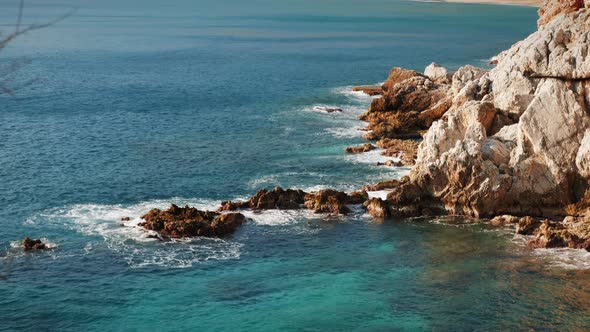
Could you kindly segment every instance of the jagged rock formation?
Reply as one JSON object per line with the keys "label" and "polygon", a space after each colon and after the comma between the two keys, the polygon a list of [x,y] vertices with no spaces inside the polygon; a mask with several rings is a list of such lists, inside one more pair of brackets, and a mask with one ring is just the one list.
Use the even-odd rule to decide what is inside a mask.
{"label": "jagged rock formation", "polygon": [[364,191],[353,192],[350,194],[330,189],[321,190],[317,192],[307,193],[298,189],[289,189],[285,190],[279,187],[277,187],[271,191],[264,189],[261,190],[244,202],[238,202],[224,201],[218,210],[219,212],[226,211],[235,211],[239,209],[265,210],[276,209],[290,210],[304,208],[312,210],[317,213],[346,214],[351,211],[346,205],[353,204],[361,204],[368,199],[368,194]]}
{"label": "jagged rock formation", "polygon": [[22,247],[24,251],[39,250],[43,250],[48,249],[48,246],[39,239],[30,239],[29,237],[25,237],[22,241],[21,243],[21,247]]}
{"label": "jagged rock formation", "polygon": [[144,228],[155,231],[163,236],[173,238],[196,237],[200,236],[207,237],[222,237],[232,233],[246,221],[246,217],[239,213],[220,214],[215,212],[207,211],[201,211],[189,206],[182,208],[172,204],[168,210],[153,209],[141,218],[146,220],[138,225]]}
{"label": "jagged rock formation", "polygon": [[[565,207],[580,200],[587,188],[590,171],[590,83],[585,79],[590,77],[590,10],[580,7],[575,11],[567,10],[548,21],[535,33],[496,57],[497,66],[488,73],[469,67],[462,68],[452,77],[452,105],[442,118],[431,126],[419,148],[417,162],[411,173],[409,182],[395,189],[390,198],[392,204],[414,204],[431,205],[445,209],[449,213],[464,214],[478,217],[505,214],[547,216],[566,215]],[[542,16],[550,6],[546,4],[541,10]]]}
{"label": "jagged rock formation", "polygon": [[383,138],[421,138],[421,133],[429,127],[431,123],[442,116],[450,106],[451,100],[447,97],[451,87],[447,82],[440,79],[440,70],[436,69],[431,70],[436,77],[432,79],[415,71],[398,68],[393,68],[383,86],[384,94],[382,98],[374,99],[368,111],[361,115],[360,119],[369,123],[367,128],[369,132],[364,137],[369,140],[377,140]]}

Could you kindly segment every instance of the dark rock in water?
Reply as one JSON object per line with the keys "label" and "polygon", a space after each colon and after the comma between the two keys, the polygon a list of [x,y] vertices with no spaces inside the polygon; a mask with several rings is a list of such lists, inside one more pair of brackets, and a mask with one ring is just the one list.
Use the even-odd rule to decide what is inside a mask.
{"label": "dark rock in water", "polygon": [[375,96],[384,94],[383,93],[383,88],[380,86],[356,86],[352,88],[352,91],[359,91],[364,93],[370,96]]}
{"label": "dark rock in water", "polygon": [[325,111],[329,113],[339,112],[343,112],[343,110],[339,108],[326,108]]}
{"label": "dark rock in water", "polygon": [[280,187],[276,187],[272,192],[265,189],[258,192],[252,197],[250,198],[249,203],[251,209],[298,209],[303,204],[306,193],[298,189],[289,189],[285,190]]}
{"label": "dark rock in water", "polygon": [[490,224],[494,226],[505,226],[518,223],[520,219],[518,217],[510,215],[499,215],[501,216],[497,216],[490,220]]}
{"label": "dark rock in water", "polygon": [[377,165],[378,166],[398,167],[401,167],[405,165],[400,161],[388,160],[384,162],[378,162]]}
{"label": "dark rock in water", "polygon": [[335,112],[339,113],[344,111],[340,108],[333,108],[322,106],[316,106],[312,108],[314,111],[330,113],[335,113]]}
{"label": "dark rock in water", "polygon": [[27,251],[34,250],[44,250],[49,248],[39,239],[30,239],[29,237],[25,237],[22,242],[22,246],[23,250]]}
{"label": "dark rock in water", "polygon": [[309,209],[313,210],[318,213],[346,214],[351,211],[346,207],[346,204],[361,204],[368,199],[368,195],[365,191],[358,192],[354,192],[350,195],[343,192],[327,189],[312,193],[307,193],[298,189],[284,189],[277,187],[271,191],[264,189],[259,191],[247,201],[241,202],[234,202],[228,201],[222,202],[222,206],[218,210],[218,212],[227,211],[234,211],[240,209],[264,210],[279,209],[299,209],[303,207]]}
{"label": "dark rock in water", "polygon": [[350,153],[355,154],[367,152],[368,152],[373,150],[377,148],[373,145],[369,143],[358,146],[348,147],[345,149],[346,153]]}
{"label": "dark rock in water", "polygon": [[391,213],[389,205],[386,201],[384,201],[379,198],[372,198],[364,203],[365,208],[366,208],[368,213],[373,217],[382,219],[391,217]]}
{"label": "dark rock in water", "polygon": [[120,221],[130,221],[130,217],[124,217],[120,219],[122,220]]}
{"label": "dark rock in water", "polygon": [[349,195],[348,204],[362,204],[369,199],[369,194],[365,191],[357,191],[353,192]]}
{"label": "dark rock in water", "polygon": [[399,186],[403,183],[401,180],[394,179],[390,180],[382,181],[374,185],[368,185],[363,187],[363,190],[368,191],[378,191],[387,189],[391,189],[395,188]]}
{"label": "dark rock in water", "polygon": [[312,210],[317,213],[347,214],[351,211],[346,205],[350,203],[350,198],[346,193],[337,191],[330,189],[326,189],[318,192],[305,195],[305,207]]}
{"label": "dark rock in water", "polygon": [[540,221],[528,216],[521,218],[518,222],[516,232],[517,234],[526,235],[532,235],[537,228],[541,225]]}
{"label": "dark rock in water", "polygon": [[142,217],[146,221],[138,225],[146,229],[155,231],[162,235],[173,238],[194,237],[200,236],[209,237],[221,237],[232,233],[247,220],[242,214],[237,213],[220,215],[219,213],[208,211],[201,211],[189,206],[182,208],[172,204],[170,208],[164,211],[157,209],[152,210]]}

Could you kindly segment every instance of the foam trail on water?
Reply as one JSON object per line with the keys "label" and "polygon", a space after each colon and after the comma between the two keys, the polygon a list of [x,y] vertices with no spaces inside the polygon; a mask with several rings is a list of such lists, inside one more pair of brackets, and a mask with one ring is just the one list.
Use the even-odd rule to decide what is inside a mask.
{"label": "foam trail on water", "polygon": [[[179,268],[191,267],[194,263],[216,260],[235,259],[240,257],[241,244],[231,239],[193,238],[195,239],[174,239],[164,242],[150,237],[154,232],[146,230],[138,226],[143,215],[153,208],[166,209],[172,203],[182,206],[187,205],[204,210],[214,210],[220,203],[210,200],[206,200],[173,198],[169,200],[160,200],[148,201],[126,206],[122,205],[82,204],[49,210],[28,220],[29,223],[50,223],[64,226],[87,236],[96,236],[102,238],[108,248],[122,257],[131,267],[160,266]],[[85,246],[84,251],[90,255],[97,246],[91,242]],[[122,222],[122,217],[129,217],[130,221]]]}

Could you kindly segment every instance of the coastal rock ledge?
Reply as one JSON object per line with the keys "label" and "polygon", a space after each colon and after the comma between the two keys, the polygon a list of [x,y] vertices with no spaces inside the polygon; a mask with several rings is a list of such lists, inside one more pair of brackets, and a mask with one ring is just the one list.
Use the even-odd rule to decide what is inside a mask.
{"label": "coastal rock ledge", "polygon": [[[522,226],[528,228],[524,234],[534,236],[530,243],[535,247],[555,247],[588,248],[590,236],[590,181],[590,1],[577,0],[545,1],[539,12],[539,30],[494,58],[495,67],[488,72],[468,65],[451,74],[436,64],[429,66],[423,74],[395,67],[383,88],[384,96],[375,100],[361,119],[369,122],[367,139],[406,138],[422,133],[423,139],[418,148],[416,162],[407,179],[395,186],[384,201],[372,200],[365,205],[376,217],[418,215],[443,213],[483,218],[510,215],[514,218],[493,220],[497,224],[512,224],[524,216],[553,219],[560,222],[525,219]],[[571,222],[561,221],[564,217]]]}

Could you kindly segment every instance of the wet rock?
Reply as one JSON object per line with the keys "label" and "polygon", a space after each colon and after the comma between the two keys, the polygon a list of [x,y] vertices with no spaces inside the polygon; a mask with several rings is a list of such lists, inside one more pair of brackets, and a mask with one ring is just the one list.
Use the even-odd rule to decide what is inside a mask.
{"label": "wet rock", "polygon": [[368,213],[373,217],[383,219],[391,217],[390,208],[387,202],[382,200],[379,198],[372,198],[364,203],[365,208],[366,208]]}
{"label": "wet rock", "polygon": [[348,204],[362,204],[367,200],[369,199],[369,196],[367,192],[363,190],[364,191],[357,191],[350,193],[349,197],[348,198]]}
{"label": "wet rock", "polygon": [[26,237],[22,240],[21,245],[24,251],[39,250],[44,250],[49,248],[39,239],[31,239],[28,237]]}
{"label": "wet rock", "polygon": [[130,221],[130,217],[124,217],[120,219],[122,220],[120,221]]}
{"label": "wet rock", "polygon": [[314,105],[313,110],[317,112],[334,113],[339,113],[344,111],[340,108],[336,108],[323,106],[315,106]]}
{"label": "wet rock", "polygon": [[241,209],[263,210],[276,209],[299,209],[304,202],[304,198],[307,193],[304,192],[298,189],[289,189],[285,190],[280,187],[277,187],[271,191],[263,189],[259,191],[247,201],[243,202],[238,202],[226,201],[222,202],[221,206],[218,210],[218,212],[229,211],[235,211]]}
{"label": "wet rock", "polygon": [[516,232],[517,234],[526,235],[532,235],[539,227],[542,224],[541,221],[535,219],[529,216],[527,216],[520,219],[519,220],[516,227]]}
{"label": "wet rock", "polygon": [[380,86],[356,86],[352,88],[352,91],[360,91],[370,96],[375,96],[384,94],[383,93],[383,88]]}
{"label": "wet rock", "polygon": [[350,203],[350,198],[346,193],[337,191],[330,189],[326,189],[318,192],[305,195],[305,201],[304,205],[307,209],[311,209],[316,213],[347,214],[351,211],[346,205]]}
{"label": "wet rock", "polygon": [[530,245],[536,248],[560,248],[564,247],[571,248],[586,249],[580,247],[586,242],[573,234],[561,223],[554,222],[546,220],[535,230],[533,239],[529,241]]}
{"label": "wet rock", "polygon": [[373,145],[369,143],[358,146],[348,147],[345,149],[346,153],[356,154],[368,152],[373,150],[377,148]]}
{"label": "wet rock", "polygon": [[183,208],[172,204],[168,210],[153,209],[141,218],[146,221],[139,224],[143,228],[154,231],[164,236],[172,238],[197,237],[199,236],[210,237],[222,237],[232,233],[247,220],[242,214],[236,213],[226,214],[220,215],[219,213],[208,211],[201,211],[195,208],[187,206]]}
{"label": "wet rock", "polygon": [[495,217],[490,220],[490,224],[494,226],[505,226],[518,223],[520,219],[520,218],[510,215],[501,215]]}
{"label": "wet rock", "polygon": [[401,167],[404,166],[404,163],[400,161],[388,160],[384,162],[378,162],[377,165],[378,166],[397,167]]}

